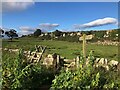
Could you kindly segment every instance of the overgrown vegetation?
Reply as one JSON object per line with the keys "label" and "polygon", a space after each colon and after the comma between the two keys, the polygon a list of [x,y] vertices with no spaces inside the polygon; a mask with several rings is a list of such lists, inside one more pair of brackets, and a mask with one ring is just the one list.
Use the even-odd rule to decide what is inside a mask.
{"label": "overgrown vegetation", "polygon": [[3,61],[2,63],[3,67],[2,78],[3,76],[2,85],[2,90],[41,90],[40,88],[43,86],[46,86],[52,90],[81,90],[85,89],[83,90],[109,89],[107,90],[111,89],[118,90],[120,87],[120,77],[119,79],[120,74],[119,72],[111,71],[107,71],[102,68],[100,68],[96,69],[92,67],[94,61],[94,57],[92,53],[89,54],[89,61],[90,61],[88,65],[85,65],[85,61],[83,56],[81,53],[79,68],[77,68],[74,70],[67,70],[63,69],[59,72],[56,74],[54,73],[52,68],[48,69],[41,65],[41,63],[35,64],[29,64],[25,61],[27,61],[23,54],[23,50],[20,50],[19,53],[9,53],[6,51],[3,52]]}
{"label": "overgrown vegetation", "polygon": [[54,72],[51,70],[44,67],[39,64],[41,63],[35,64],[37,65],[30,63],[32,64],[27,64],[26,60],[23,54],[22,50],[20,50],[20,52],[13,57],[9,57],[13,54],[8,54],[8,53],[3,56],[3,60],[2,64],[3,68],[2,77],[3,78],[2,83],[2,90],[25,90],[23,89],[30,90],[28,89],[32,90],[36,90],[35,89],[39,90],[41,86],[45,85],[49,85],[51,84],[53,79],[54,79]]}
{"label": "overgrown vegetation", "polygon": [[57,75],[53,81],[53,83],[51,89],[52,90],[62,90],[60,89],[65,90],[112,90],[110,89],[114,90],[118,90],[120,87],[120,82],[119,75],[120,73],[119,73],[112,71],[106,71],[102,68],[97,69],[93,68],[93,64],[94,60],[93,62],[94,59],[92,55],[90,55],[90,61],[88,65],[85,65],[85,62],[84,57],[80,63],[79,68],[74,71],[68,70],[67,71],[63,70],[61,71],[59,75]]}

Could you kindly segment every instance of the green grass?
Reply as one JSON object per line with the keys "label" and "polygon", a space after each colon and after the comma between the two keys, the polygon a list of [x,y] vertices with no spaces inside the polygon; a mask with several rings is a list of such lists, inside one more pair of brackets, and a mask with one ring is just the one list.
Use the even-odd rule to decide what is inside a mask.
{"label": "green grass", "polygon": [[[21,38],[17,40],[13,40],[13,42],[8,42],[8,40],[3,40],[3,48],[21,48],[25,50],[29,50],[34,49],[34,45],[38,45],[47,46],[46,53],[57,53],[64,57],[69,58],[71,59],[77,57],[75,56],[80,55],[80,53],[82,50],[82,43],[69,42],[65,41],[60,41],[44,40],[39,40],[39,38],[35,38],[29,37],[31,38],[23,37],[25,38]],[[118,60],[118,47],[116,46],[105,46],[101,45],[87,44],[87,54],[91,51],[89,50],[94,50],[94,56],[98,57],[102,57],[105,58]]]}

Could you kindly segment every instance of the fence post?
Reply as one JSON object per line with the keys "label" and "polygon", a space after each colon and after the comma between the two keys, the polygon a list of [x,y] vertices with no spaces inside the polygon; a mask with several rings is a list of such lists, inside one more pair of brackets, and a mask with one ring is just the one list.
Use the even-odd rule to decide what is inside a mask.
{"label": "fence post", "polygon": [[86,61],[86,36],[87,35],[83,34],[83,56]]}
{"label": "fence post", "polygon": [[76,66],[78,69],[80,62],[80,58],[81,57],[77,56],[76,61]]}

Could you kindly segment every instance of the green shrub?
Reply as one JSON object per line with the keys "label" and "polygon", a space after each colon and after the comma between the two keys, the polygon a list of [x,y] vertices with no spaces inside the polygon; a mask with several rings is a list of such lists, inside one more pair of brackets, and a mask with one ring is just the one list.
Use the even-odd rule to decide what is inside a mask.
{"label": "green shrub", "polygon": [[[81,57],[82,61],[80,63],[79,68],[74,71],[69,71],[71,70],[65,71],[66,70],[60,71],[62,72],[58,75],[54,77],[56,78],[53,80],[53,84],[52,85],[51,90],[95,90],[110,89],[117,89],[119,84],[115,82],[117,81],[116,80],[111,78],[110,76],[109,76],[111,72],[109,71],[110,72],[105,71],[102,69],[99,70],[98,68],[98,70],[93,68],[93,60],[91,60],[95,58],[90,54],[89,57],[90,55],[90,63],[87,65],[86,66],[84,61],[86,61],[82,58]],[[118,77],[117,75],[116,77]]]}
{"label": "green shrub", "polygon": [[[6,58],[7,60],[3,62],[3,67],[2,78],[3,76],[2,85],[2,89],[5,90],[23,90],[25,89],[30,90],[28,89],[34,90],[39,88],[43,85],[48,85],[52,84],[52,80],[54,79],[54,74],[52,70],[47,69],[43,66],[42,66],[39,64],[27,64],[24,59],[25,59],[23,53],[23,52],[21,49],[18,54],[13,58],[8,58],[9,55],[7,53]],[[9,62],[10,60],[10,64]]]}

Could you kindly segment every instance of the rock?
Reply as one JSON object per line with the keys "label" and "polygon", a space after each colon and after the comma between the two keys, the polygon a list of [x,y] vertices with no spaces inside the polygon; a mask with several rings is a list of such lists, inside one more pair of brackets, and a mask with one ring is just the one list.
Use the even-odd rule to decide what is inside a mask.
{"label": "rock", "polygon": [[44,65],[48,66],[53,65],[53,60],[55,59],[51,58],[45,58],[43,62]]}
{"label": "rock", "polygon": [[18,49],[10,49],[7,51],[12,52],[18,52],[20,50]]}
{"label": "rock", "polygon": [[10,50],[8,48],[4,48],[5,52],[6,51]]}
{"label": "rock", "polygon": [[117,66],[117,71],[120,71],[120,63],[118,63]]}
{"label": "rock", "polygon": [[53,58],[53,55],[49,54],[48,55],[47,57],[49,58]]}
{"label": "rock", "polygon": [[106,65],[101,66],[106,69],[108,71],[109,71],[109,67],[110,66]]}
{"label": "rock", "polygon": [[96,58],[96,61],[95,59],[94,63],[98,63],[100,59],[101,58]]}
{"label": "rock", "polygon": [[108,64],[108,60],[106,59],[104,59],[104,64],[108,65],[106,64]]}
{"label": "rock", "polygon": [[113,66],[117,66],[118,65],[118,61],[112,60],[108,63],[108,65]]}
{"label": "rock", "polygon": [[104,58],[101,58],[98,63],[103,65],[104,63]]}

